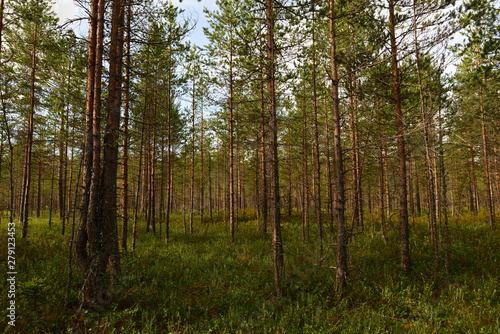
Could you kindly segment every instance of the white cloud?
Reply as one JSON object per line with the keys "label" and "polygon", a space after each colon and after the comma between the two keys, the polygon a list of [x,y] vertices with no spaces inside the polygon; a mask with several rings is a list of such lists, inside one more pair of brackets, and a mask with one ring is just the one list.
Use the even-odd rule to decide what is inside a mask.
{"label": "white cloud", "polygon": [[74,0],[56,0],[54,4],[53,5],[53,9],[57,15],[61,23],[63,23],[69,19],[73,19],[77,17],[80,11],[80,7],[78,6]]}

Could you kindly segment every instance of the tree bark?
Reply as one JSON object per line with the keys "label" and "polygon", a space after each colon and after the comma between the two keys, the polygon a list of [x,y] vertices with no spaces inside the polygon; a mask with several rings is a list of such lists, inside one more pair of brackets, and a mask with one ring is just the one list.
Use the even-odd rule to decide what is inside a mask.
{"label": "tree bark", "polygon": [[234,242],[236,221],[235,214],[235,207],[234,170],[234,97],[233,92],[234,88],[233,65],[233,28],[232,23],[230,23],[229,32],[229,44],[229,84],[229,121],[228,119],[229,127],[229,220],[230,242]]}
{"label": "tree bark", "polygon": [[101,311],[104,306],[110,303],[110,296],[107,285],[106,272],[109,263],[111,279],[115,279],[119,276],[120,268],[120,262],[118,251],[116,188],[118,161],[118,147],[117,142],[119,126],[121,99],[121,58],[123,49],[123,6],[121,0],[114,0],[112,4],[109,73],[108,101],[107,105],[108,115],[106,122],[103,153],[103,164],[101,168],[101,85],[103,52],[105,7],[103,0],[93,0],[91,4],[91,12],[89,28],[89,56],[88,85],[86,109],[86,130],[83,191],[80,220],[75,241],[75,261],[84,279],[82,302],[82,308],[94,311]]}
{"label": "tree bark", "polygon": [[379,189],[380,203],[379,207],[380,211],[381,228],[382,236],[385,243],[387,239],[386,226],[386,216],[385,193],[385,189],[386,185],[385,176],[384,150],[381,145],[379,148],[379,167],[380,171],[379,178]]}
{"label": "tree bark", "polygon": [[393,90],[395,111],[397,147],[399,163],[399,207],[401,254],[401,265],[406,271],[411,269],[410,249],[409,244],[410,233],[408,214],[407,172],[406,157],[406,150],[404,134],[404,118],[402,108],[402,102],[400,90],[401,81],[398,64],[398,54],[395,27],[396,26],[395,9],[395,0],[388,0],[389,8],[389,24],[391,51],[391,59],[393,86]]}
{"label": "tree bark", "polygon": [[353,169],[352,183],[353,225],[359,227],[362,232],[364,230],[363,213],[362,183],[361,176],[362,172],[361,167],[359,142],[358,119],[358,115],[357,78],[354,74],[351,81],[351,93],[350,97],[351,117],[351,133],[352,159],[352,171]]}
{"label": "tree bark", "polygon": [[28,218],[29,214],[29,201],[31,185],[32,154],[34,130],[34,118],[36,101],[35,100],[35,86],[37,67],[37,60],[38,26],[36,23],[33,33],[33,42],[31,58],[30,90],[30,106],[27,118],[27,130],[25,152],[25,158],[22,189],[22,197],[21,214],[20,216],[22,224],[22,238],[26,238],[28,233],[28,228],[29,222]]}
{"label": "tree bark", "polygon": [[117,223],[117,183],[119,150],[118,145],[122,99],[122,84],[123,76],[122,72],[123,62],[123,40],[124,28],[123,24],[124,16],[124,0],[113,0],[112,7],[110,49],[109,74],[108,99],[107,104],[108,114],[106,125],[104,140],[103,183],[102,219],[104,224],[105,256],[109,261],[110,273],[112,280],[117,280],[121,273],[118,238]]}
{"label": "tree bark", "polygon": [[314,152],[315,174],[314,191],[315,189],[315,210],[318,234],[318,240],[320,248],[320,257],[323,257],[323,230],[322,207],[321,184],[321,165],[320,158],[321,154],[320,149],[319,128],[318,119],[317,86],[316,63],[316,47],[315,20],[315,16],[313,12],[312,41],[311,51],[312,53],[312,88],[314,127]]}
{"label": "tree bark", "polygon": [[438,167],[434,164],[436,158],[432,156],[433,152],[432,146],[436,146],[431,140],[431,133],[430,131],[432,115],[428,115],[423,88],[423,80],[422,76],[420,52],[417,31],[417,23],[416,2],[414,0],[413,5],[413,28],[414,48],[416,61],[417,77],[419,96],[419,104],[423,127],[426,171],[428,195],[427,197],[429,225],[431,236],[431,245],[433,250],[434,264],[434,280],[437,285],[437,275],[439,268],[439,245],[437,223],[438,216],[437,203],[438,198],[437,189],[437,181],[435,177],[435,173]]}
{"label": "tree bark", "polygon": [[2,55],[3,51],[3,38],[4,20],[4,11],[5,5],[4,7],[5,2],[4,0],[0,0],[0,55]]}
{"label": "tree bark", "polygon": [[189,230],[190,234],[194,234],[194,207],[195,171],[195,122],[196,100],[195,96],[196,92],[196,84],[194,79],[192,85],[192,104],[191,127],[191,159],[190,164],[191,162],[190,179],[190,198],[189,221]]}
{"label": "tree bark", "polygon": [[121,248],[123,252],[127,251],[128,226],[129,196],[128,171],[129,167],[128,162],[129,156],[128,152],[129,148],[129,135],[128,131],[130,99],[130,77],[131,55],[131,5],[130,1],[127,1],[126,23],[125,26],[126,31],[125,52],[124,96],[123,111],[123,126],[122,130],[123,134],[122,165],[122,219]]}
{"label": "tree bark", "polygon": [[260,90],[261,96],[261,125],[260,132],[261,152],[260,156],[261,178],[261,184],[262,188],[260,201],[261,205],[262,215],[262,230],[264,234],[267,234],[269,212],[268,199],[269,194],[268,185],[268,168],[266,148],[267,137],[266,128],[266,123],[268,123],[265,107],[265,98],[263,80],[261,80],[262,85]]}
{"label": "tree bark", "polygon": [[104,0],[92,0],[89,22],[88,62],[87,85],[86,108],[85,138],[84,149],[82,194],[80,220],[77,229],[74,244],[74,252],[75,262],[84,279],[83,295],[82,300],[82,307],[92,309],[97,307],[96,304],[102,295],[98,291],[95,280],[89,275],[93,271],[95,275],[96,270],[91,269],[92,256],[94,252],[94,246],[87,252],[87,243],[95,242],[96,237],[90,215],[91,193],[91,186],[93,181],[94,151],[94,138],[97,134],[94,133],[93,122],[96,116],[95,106],[100,104],[93,103],[95,99],[100,100],[100,88],[96,89],[100,84],[100,77],[96,76],[102,60],[98,56],[103,54],[98,51],[99,45],[98,40],[98,36],[102,33]]}
{"label": "tree bark", "polygon": [[335,0],[330,0],[329,5],[330,58],[331,74],[332,87],[331,88],[331,95],[333,106],[334,138],[333,138],[335,169],[335,205],[337,217],[337,248],[336,271],[336,291],[339,296],[343,296],[347,289],[347,254],[348,235],[345,214],[345,187],[343,157],[341,138],[341,118],[340,111],[339,82],[337,70],[336,37],[336,13]]}
{"label": "tree bark", "polygon": [[42,206],[41,202],[41,198],[42,178],[42,160],[40,156],[38,159],[38,169],[37,188],[36,215],[37,218],[40,218],[41,214],[41,206]]}
{"label": "tree bark", "polygon": [[132,238],[132,249],[134,250],[136,249],[137,233],[138,221],[140,198],[140,190],[142,186],[141,182],[142,182],[143,159],[144,141],[144,123],[143,125],[143,129],[141,137],[139,152],[139,161],[138,170],[137,187],[135,192],[134,207],[133,225]]}
{"label": "tree bark", "polygon": [[267,45],[267,103],[269,134],[269,157],[270,166],[269,170],[270,190],[270,217],[272,229],[273,262],[274,266],[275,296],[280,299],[283,293],[282,288],[284,277],[284,265],[283,246],[281,232],[280,191],[279,184],[278,136],[277,111],[275,89],[275,46],[274,35],[275,23],[274,0],[266,0],[266,7]]}
{"label": "tree bark", "polygon": [[484,165],[485,177],[486,198],[486,202],[488,213],[489,225],[492,230],[495,230],[496,226],[496,220],[494,206],[493,193],[491,171],[489,154],[488,149],[488,142],[486,124],[485,118],[482,92],[480,92],[480,98],[481,120],[481,130],[482,144]]}

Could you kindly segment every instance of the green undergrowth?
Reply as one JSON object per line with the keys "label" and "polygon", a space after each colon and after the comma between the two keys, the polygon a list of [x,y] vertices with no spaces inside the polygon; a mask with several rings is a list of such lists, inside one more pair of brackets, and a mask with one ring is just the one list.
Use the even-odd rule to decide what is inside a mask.
{"label": "green undergrowth", "polygon": [[[195,225],[194,235],[185,235],[181,215],[173,225],[171,241],[166,246],[162,235],[144,234],[145,227],[141,224],[136,250],[122,254],[122,280],[112,287],[115,299],[111,306],[101,314],[92,314],[79,310],[78,298],[83,281],[73,266],[68,287],[68,255],[69,235],[61,236],[60,227],[55,224],[49,229],[46,218],[32,219],[29,238],[22,240],[18,229],[16,249],[17,282],[16,301],[16,327],[8,326],[5,316],[0,323],[0,332],[7,333],[310,333],[500,333],[499,313],[500,241],[499,234],[488,229],[484,221],[473,220],[466,216],[453,219],[450,223],[451,242],[449,271],[444,270],[444,260],[440,259],[441,270],[435,273],[426,220],[422,218],[413,220],[411,240],[413,271],[406,273],[399,268],[398,230],[395,222],[389,222],[387,240],[383,239],[376,224],[367,223],[363,233],[356,233],[349,244],[349,292],[342,300],[334,295],[335,242],[331,235],[325,237],[323,252],[319,249],[312,225],[309,237],[303,240],[299,218],[284,218],[283,227],[286,271],[285,296],[279,300],[273,297],[273,273],[270,238],[258,231],[257,222],[250,215],[238,226],[235,243],[229,243],[226,223]],[[6,245],[6,219],[1,222],[0,245]],[[1,267],[6,268],[6,256],[1,256]],[[6,291],[7,285],[3,278],[1,291]],[[4,311],[7,297],[2,295]]]}

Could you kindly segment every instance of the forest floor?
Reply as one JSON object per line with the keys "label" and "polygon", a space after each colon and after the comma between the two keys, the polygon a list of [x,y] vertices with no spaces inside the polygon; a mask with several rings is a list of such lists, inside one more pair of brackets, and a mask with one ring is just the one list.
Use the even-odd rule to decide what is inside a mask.
{"label": "forest floor", "polygon": [[[489,230],[485,217],[468,215],[450,221],[451,241],[449,271],[445,273],[444,266],[436,276],[426,221],[422,218],[413,220],[411,240],[413,270],[407,274],[399,268],[398,229],[395,222],[390,223],[387,242],[383,240],[376,224],[371,225],[368,214],[364,233],[356,234],[350,242],[349,282],[350,290],[346,298],[338,299],[334,293],[335,272],[330,268],[335,265],[335,246],[330,235],[325,243],[324,255],[320,255],[315,235],[315,226],[311,226],[310,237],[303,241],[299,217],[285,218],[283,223],[286,273],[285,296],[278,300],[273,297],[273,280],[270,238],[262,235],[252,217],[241,216],[234,244],[229,242],[226,223],[197,225],[193,235],[185,235],[180,216],[173,225],[171,242],[166,246],[160,234],[144,233],[145,227],[141,223],[136,250],[122,254],[122,279],[113,289],[116,299],[110,308],[101,314],[78,312],[78,297],[83,281],[74,267],[68,284],[68,248],[70,236],[62,236],[57,222],[49,229],[47,218],[32,218],[29,238],[22,240],[17,230],[16,255],[16,327],[9,326],[6,314],[7,292],[2,298],[2,318],[0,322],[0,333],[311,333],[500,333],[500,233]],[[7,271],[7,219],[0,220],[0,243],[4,254],[0,258],[0,267]],[[7,280],[2,278],[1,292],[7,291]],[[69,303],[64,302],[67,290]]]}

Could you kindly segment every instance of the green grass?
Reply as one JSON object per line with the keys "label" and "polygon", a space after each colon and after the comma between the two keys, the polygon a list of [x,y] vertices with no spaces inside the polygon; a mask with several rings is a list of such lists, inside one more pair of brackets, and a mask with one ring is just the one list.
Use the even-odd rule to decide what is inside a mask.
{"label": "green grass", "polygon": [[[180,216],[173,227],[171,244],[165,245],[160,235],[145,234],[142,225],[136,250],[122,255],[123,276],[120,283],[113,287],[116,299],[110,308],[101,314],[78,312],[78,297],[82,282],[78,272],[74,268],[70,288],[70,304],[64,302],[67,277],[67,259],[69,236],[60,236],[60,227],[55,225],[49,230],[46,218],[32,219],[28,240],[22,240],[18,229],[16,256],[17,260],[17,316],[16,327],[7,326],[6,316],[0,323],[0,332],[7,333],[331,333],[500,333],[499,313],[500,243],[499,233],[490,231],[482,219],[455,218],[451,223],[450,273],[441,272],[434,283],[433,262],[426,222],[422,219],[416,219],[412,228],[411,245],[414,270],[407,274],[399,268],[398,232],[395,223],[389,230],[387,244],[383,240],[377,228],[367,223],[366,232],[355,236],[349,246],[350,256],[349,294],[341,300],[334,295],[334,271],[328,267],[335,265],[334,241],[325,243],[326,254],[320,266],[318,250],[312,226],[310,240],[302,241],[299,219],[287,219],[283,222],[286,270],[285,297],[277,301],[273,296],[273,280],[270,238],[262,236],[257,230],[257,223],[249,217],[239,225],[234,244],[229,243],[226,224],[196,226],[195,235],[184,235]],[[0,245],[6,245],[6,219],[0,222]],[[1,256],[1,267],[6,268],[5,256]],[[2,280],[2,291],[6,291],[6,280]]]}

